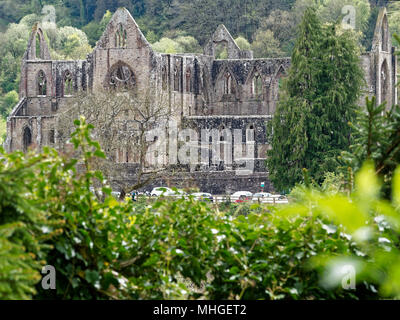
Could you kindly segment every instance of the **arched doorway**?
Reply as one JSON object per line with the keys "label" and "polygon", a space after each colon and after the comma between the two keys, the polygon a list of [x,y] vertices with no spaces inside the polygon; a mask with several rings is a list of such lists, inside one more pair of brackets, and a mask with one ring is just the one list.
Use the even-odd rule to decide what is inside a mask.
{"label": "arched doorway", "polygon": [[32,136],[31,129],[29,127],[25,127],[24,131],[23,132],[23,151],[26,152],[31,144],[32,144]]}

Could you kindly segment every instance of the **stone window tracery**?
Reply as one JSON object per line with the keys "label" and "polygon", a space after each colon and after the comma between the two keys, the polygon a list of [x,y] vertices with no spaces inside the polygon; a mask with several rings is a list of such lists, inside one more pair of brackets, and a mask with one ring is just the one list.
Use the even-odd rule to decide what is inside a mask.
{"label": "stone window tracery", "polygon": [[234,86],[233,84],[233,80],[231,74],[228,72],[226,72],[224,78],[224,94],[234,94],[235,92]]}
{"label": "stone window tracery", "polygon": [[122,25],[123,24],[119,24],[118,29],[115,36],[115,46],[118,48],[125,48],[127,44],[127,33],[125,29]]}
{"label": "stone window tracery", "polygon": [[256,72],[253,77],[251,84],[251,92],[254,96],[258,97],[262,95],[263,93],[263,83],[261,75],[257,72]]}
{"label": "stone window tracery", "polygon": [[110,86],[115,89],[121,89],[126,90],[134,88],[136,84],[136,79],[134,73],[128,66],[124,65],[119,65],[118,67],[114,68],[114,70],[110,73],[110,77],[109,82]]}

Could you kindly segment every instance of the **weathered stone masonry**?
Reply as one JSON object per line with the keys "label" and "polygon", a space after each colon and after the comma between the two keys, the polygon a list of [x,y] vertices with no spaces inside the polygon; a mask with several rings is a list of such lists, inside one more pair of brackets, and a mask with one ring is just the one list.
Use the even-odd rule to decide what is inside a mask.
{"label": "weathered stone masonry", "polygon": [[[220,164],[204,163],[191,172],[184,173],[153,183],[197,186],[204,191],[216,193],[225,193],[244,189],[258,192],[260,182],[266,182],[266,191],[273,188],[268,182],[268,171],[265,167],[265,159],[268,146],[266,140],[265,124],[273,116],[279,97],[279,83],[290,67],[290,58],[274,59],[253,59],[252,51],[241,51],[224,25],[219,26],[204,49],[204,54],[162,54],[154,52],[127,9],[119,9],[114,15],[94,50],[85,60],[73,61],[52,61],[42,30],[39,25],[33,29],[21,66],[20,101],[9,116],[7,123],[7,138],[5,146],[8,151],[25,150],[29,147],[55,146],[57,142],[57,130],[54,119],[75,91],[95,91],[122,83],[132,90],[144,90],[151,88],[167,93],[174,119],[184,128],[193,128],[200,133],[201,129],[214,129],[223,130],[243,129],[243,144],[254,143],[255,155],[255,172],[247,176],[239,176],[234,173],[238,164],[226,165],[222,160]],[[367,85],[365,95],[377,97],[378,102],[387,101],[389,106],[397,102],[397,62],[391,42],[386,9],[380,9],[371,51],[363,54],[360,59]],[[132,179],[133,163],[117,163],[118,167],[127,172],[127,180]],[[219,60],[215,57],[219,46],[226,47],[227,59]],[[221,137],[221,144],[225,143]]]}

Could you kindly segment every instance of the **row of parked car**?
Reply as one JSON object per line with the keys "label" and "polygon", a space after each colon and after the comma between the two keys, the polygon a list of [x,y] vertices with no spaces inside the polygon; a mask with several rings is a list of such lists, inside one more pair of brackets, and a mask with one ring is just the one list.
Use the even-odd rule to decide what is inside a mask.
{"label": "row of parked car", "polygon": [[156,187],[158,188],[154,188],[150,193],[151,198],[152,197],[167,196],[175,196],[179,197],[182,196],[187,197],[191,195],[192,196],[197,200],[207,200],[205,199],[212,201],[214,200],[213,197],[210,193],[193,193],[189,195],[189,194],[181,190],[173,190],[167,187]]}
{"label": "row of parked car", "polygon": [[[196,200],[200,201],[221,202],[229,201],[238,203],[249,202],[274,203],[288,203],[287,197],[280,195],[274,195],[270,193],[263,192],[255,193],[254,194],[248,191],[239,191],[227,196],[214,196],[210,193],[200,192],[189,194],[181,190],[177,189],[173,189],[166,187],[156,187],[150,193],[149,191],[136,193],[136,196],[158,197],[162,196],[167,197],[183,197],[187,198],[191,196]],[[112,195],[117,199],[119,199],[121,193],[113,190]],[[91,190],[94,194],[95,189],[91,186]]]}
{"label": "row of parked car", "polygon": [[287,200],[286,196],[280,195],[274,195],[270,193],[261,192],[257,193],[253,193],[246,191],[239,191],[237,192],[236,192],[230,196],[233,201],[240,202],[246,202],[251,201],[256,202],[260,201],[262,202],[267,199],[272,199],[272,201],[277,200]]}
{"label": "row of parked car", "polygon": [[[279,201],[283,201],[287,200],[285,196],[279,195],[273,195],[269,193],[262,192],[258,193],[252,193],[248,191],[238,191],[227,197],[220,197],[225,199],[229,197],[231,201],[240,203],[241,202],[247,202],[251,201],[256,202],[263,202],[263,200],[271,199],[272,202]],[[154,197],[165,196],[173,196],[177,197],[186,196],[190,195],[181,190],[177,190],[175,191],[167,187],[157,187],[150,192],[150,196]],[[197,200],[205,200],[214,201],[214,197],[213,195],[209,193],[200,192],[190,194]],[[220,199],[215,199],[217,201]]]}

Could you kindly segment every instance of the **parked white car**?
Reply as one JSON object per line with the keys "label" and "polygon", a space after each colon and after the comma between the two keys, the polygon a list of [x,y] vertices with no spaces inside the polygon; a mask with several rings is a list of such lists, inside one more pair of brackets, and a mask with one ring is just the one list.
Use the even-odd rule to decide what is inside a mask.
{"label": "parked white car", "polygon": [[153,189],[150,194],[151,196],[155,196],[158,197],[162,195],[166,196],[170,196],[175,194],[175,192],[171,189],[167,187],[157,187]]}
{"label": "parked white car", "polygon": [[260,201],[258,200],[262,201],[264,199],[272,197],[270,193],[259,192],[261,193],[255,193],[253,196],[252,200],[255,201]]}
{"label": "parked white car", "polygon": [[246,197],[251,197],[254,195],[250,192],[246,191],[237,191],[239,192],[235,192],[234,195],[233,193],[231,197],[234,198],[239,198],[243,196]]}
{"label": "parked white car", "polygon": [[172,190],[171,188],[165,187],[156,187],[151,191],[150,195],[158,197],[162,195],[164,196],[171,197],[186,197],[187,195],[184,191],[180,190]]}

